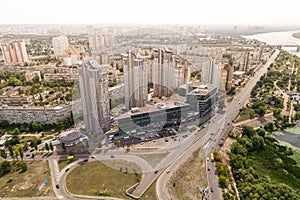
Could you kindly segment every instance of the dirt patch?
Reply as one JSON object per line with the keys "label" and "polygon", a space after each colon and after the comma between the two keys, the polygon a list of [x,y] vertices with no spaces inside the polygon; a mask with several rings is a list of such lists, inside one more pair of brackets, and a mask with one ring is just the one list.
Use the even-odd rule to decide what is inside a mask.
{"label": "dirt patch", "polygon": [[179,199],[177,200],[202,199],[197,188],[199,184],[202,188],[207,186],[207,181],[205,164],[204,157],[204,152],[198,150],[194,152],[188,160],[182,164],[179,168],[172,176],[168,184],[167,188],[172,200]]}

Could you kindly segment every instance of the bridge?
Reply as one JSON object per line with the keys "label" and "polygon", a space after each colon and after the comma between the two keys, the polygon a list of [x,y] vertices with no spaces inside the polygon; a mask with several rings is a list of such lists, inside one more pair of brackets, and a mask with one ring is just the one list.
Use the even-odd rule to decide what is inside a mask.
{"label": "bridge", "polygon": [[[256,44],[228,44],[220,43],[221,44],[216,43],[198,44],[200,43],[197,44],[200,45],[204,47],[269,47],[276,48],[280,49],[284,47],[288,47],[297,48],[297,52],[299,52],[300,50],[300,44],[276,44],[272,45],[268,44],[260,44],[262,45]],[[193,43],[194,46],[197,43]]]}

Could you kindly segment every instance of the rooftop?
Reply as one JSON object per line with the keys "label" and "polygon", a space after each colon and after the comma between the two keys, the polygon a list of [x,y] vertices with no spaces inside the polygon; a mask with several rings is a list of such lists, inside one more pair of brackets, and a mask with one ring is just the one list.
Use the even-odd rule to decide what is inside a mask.
{"label": "rooftop", "polygon": [[177,101],[169,100],[165,100],[152,105],[148,104],[147,103],[146,107],[137,107],[133,108],[129,111],[123,114],[116,118],[116,120],[117,120],[129,117],[133,115],[137,115],[140,114],[153,112],[161,110],[165,110],[167,109],[180,107],[187,106],[189,105],[186,103],[181,102]]}

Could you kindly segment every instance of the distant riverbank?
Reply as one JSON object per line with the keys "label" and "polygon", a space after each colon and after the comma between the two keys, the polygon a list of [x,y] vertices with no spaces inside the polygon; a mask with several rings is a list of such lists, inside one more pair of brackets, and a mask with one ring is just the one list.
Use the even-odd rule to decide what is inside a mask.
{"label": "distant riverbank", "polygon": [[292,36],[295,38],[300,39],[300,32],[295,32],[297,33],[293,33]]}
{"label": "distant riverbank", "polygon": [[[300,33],[299,29],[294,31],[276,32],[272,32],[260,34],[250,35],[246,35],[242,36],[242,37],[250,39],[255,39],[268,44],[273,45],[291,44],[294,45],[300,45],[300,37],[299,39],[294,36],[294,34]],[[283,49],[291,53],[300,57],[300,52],[296,51],[296,48],[292,47],[284,47]]]}

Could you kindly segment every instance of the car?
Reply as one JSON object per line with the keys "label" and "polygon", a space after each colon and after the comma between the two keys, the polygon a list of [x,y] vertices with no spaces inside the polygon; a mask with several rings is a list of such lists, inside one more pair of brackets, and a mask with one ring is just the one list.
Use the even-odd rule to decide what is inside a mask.
{"label": "car", "polygon": [[145,144],[143,143],[145,142],[141,142],[141,145]]}
{"label": "car", "polygon": [[95,159],[95,156],[91,156],[91,158]]}
{"label": "car", "polygon": [[210,190],[212,193],[214,191],[212,187],[211,186]]}
{"label": "car", "polygon": [[58,184],[57,183],[56,187],[58,190],[60,188]]}
{"label": "car", "polygon": [[81,162],[88,162],[88,159],[85,159]]}
{"label": "car", "polygon": [[158,173],[158,170],[157,170],[153,173],[156,174]]}
{"label": "car", "polygon": [[210,171],[210,168],[208,166],[207,170]]}
{"label": "car", "polygon": [[64,171],[67,172],[71,169],[68,168]]}
{"label": "car", "polygon": [[111,155],[111,158],[115,158],[115,156],[113,155]]}
{"label": "car", "polygon": [[207,156],[207,161],[209,161],[209,158]]}
{"label": "car", "polygon": [[170,173],[170,170],[167,170],[166,172],[167,174]]}

